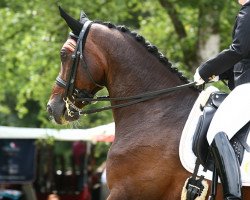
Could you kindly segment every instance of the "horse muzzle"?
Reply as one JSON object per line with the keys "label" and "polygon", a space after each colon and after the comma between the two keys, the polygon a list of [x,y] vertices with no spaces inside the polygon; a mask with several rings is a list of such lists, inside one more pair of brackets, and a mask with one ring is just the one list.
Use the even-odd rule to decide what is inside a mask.
{"label": "horse muzzle", "polygon": [[50,117],[58,124],[66,124],[66,123],[74,121],[79,119],[79,114],[77,114],[76,110],[75,110],[72,108],[70,108],[70,111],[75,114],[70,114],[67,109],[65,101],[60,97],[58,96],[56,96],[48,102],[47,107],[47,111]]}

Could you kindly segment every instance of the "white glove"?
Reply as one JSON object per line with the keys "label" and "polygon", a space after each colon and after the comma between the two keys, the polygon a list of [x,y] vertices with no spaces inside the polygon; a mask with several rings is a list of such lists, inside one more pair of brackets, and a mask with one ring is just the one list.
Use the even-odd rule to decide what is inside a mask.
{"label": "white glove", "polygon": [[198,71],[199,68],[197,68],[194,76],[194,83],[195,81],[197,86],[200,85],[201,85],[205,82],[201,77],[199,73],[199,69]]}

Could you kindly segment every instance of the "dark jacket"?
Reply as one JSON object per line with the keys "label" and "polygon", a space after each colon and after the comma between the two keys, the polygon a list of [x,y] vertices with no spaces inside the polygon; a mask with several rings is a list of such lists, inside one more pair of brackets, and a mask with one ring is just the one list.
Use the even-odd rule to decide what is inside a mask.
{"label": "dark jacket", "polygon": [[209,60],[202,64],[199,68],[199,73],[203,80],[207,82],[215,76],[220,75],[220,79],[229,79],[229,88],[232,89],[236,86],[245,83],[250,82],[250,2],[247,2],[240,10],[237,16],[233,32],[233,38],[232,43],[229,48],[222,51],[215,57]]}

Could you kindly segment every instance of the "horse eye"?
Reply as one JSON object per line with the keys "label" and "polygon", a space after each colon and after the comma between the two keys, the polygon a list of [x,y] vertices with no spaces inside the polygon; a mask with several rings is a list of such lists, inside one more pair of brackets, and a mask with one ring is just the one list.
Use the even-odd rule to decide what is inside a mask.
{"label": "horse eye", "polygon": [[64,59],[68,56],[67,55],[66,51],[61,51],[60,54],[61,58]]}

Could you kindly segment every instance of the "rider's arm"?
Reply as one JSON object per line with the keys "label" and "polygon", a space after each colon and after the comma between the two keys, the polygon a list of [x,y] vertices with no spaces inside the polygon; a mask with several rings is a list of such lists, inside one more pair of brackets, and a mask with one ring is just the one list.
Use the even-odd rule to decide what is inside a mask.
{"label": "rider's arm", "polygon": [[198,70],[201,77],[206,83],[214,77],[219,75],[225,72],[235,65],[238,62],[242,59],[250,56],[250,36],[249,38],[250,32],[250,6],[244,7],[244,5],[238,15],[232,43],[229,48],[224,50],[221,52],[215,57],[207,61],[200,66]]}

